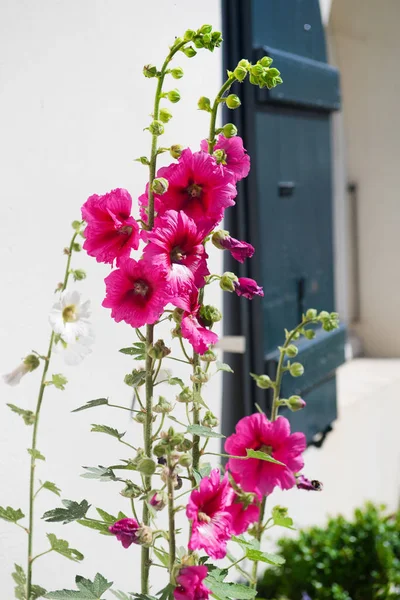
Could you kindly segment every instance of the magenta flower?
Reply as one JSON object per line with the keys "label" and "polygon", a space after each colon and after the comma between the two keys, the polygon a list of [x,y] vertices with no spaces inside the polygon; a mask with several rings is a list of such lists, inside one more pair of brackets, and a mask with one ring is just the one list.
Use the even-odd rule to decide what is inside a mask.
{"label": "magenta flower", "polygon": [[303,475],[302,476],[301,474],[296,476],[296,485],[298,489],[302,489],[308,491],[322,491],[323,489],[323,484],[317,480],[310,480]]}
{"label": "magenta flower", "polygon": [[139,544],[137,533],[140,527],[138,523],[135,519],[127,518],[123,518],[115,523],[109,527],[109,531],[117,537],[117,538],[122,544],[124,548],[128,548],[132,544]]}
{"label": "magenta flower", "polygon": [[[223,151],[218,153],[222,161],[221,163],[226,171],[231,173],[234,177],[236,182],[246,177],[250,170],[250,158],[243,146],[243,140],[238,136],[227,138],[221,134],[218,138],[217,142],[214,147],[214,152],[219,151]],[[208,141],[204,139],[201,143],[201,150],[208,152]]]}
{"label": "magenta flower", "polygon": [[[158,171],[157,176],[167,179],[169,186],[167,191],[161,196],[155,195],[155,209],[159,216],[171,209],[178,211],[182,210],[197,223],[198,227],[210,230],[222,219],[225,208],[234,205],[234,198],[237,194],[232,174],[224,171],[223,167],[217,164],[215,158],[204,152],[192,153],[191,149],[185,149],[182,153],[178,162],[162,168]],[[138,199],[141,206],[141,213],[145,214],[148,203],[147,195],[143,195]]]}
{"label": "magenta flower", "polygon": [[228,231],[220,230],[213,234],[212,241],[215,246],[220,249],[225,249],[229,251],[234,259],[241,263],[243,263],[246,258],[251,258],[255,251],[254,247],[250,244],[246,242],[238,240],[230,236]]}
{"label": "magenta flower", "polygon": [[228,508],[232,503],[235,493],[229,482],[227,473],[221,481],[219,470],[214,468],[208,477],[202,478],[199,488],[192,491],[189,500],[186,511],[186,515],[192,522],[192,532],[188,548],[192,550],[203,549],[211,558],[218,559],[225,557],[227,542],[232,535],[232,516]]}
{"label": "magenta flower", "polygon": [[175,600],[206,600],[209,598],[210,590],[202,583],[208,574],[207,566],[201,565],[199,566],[185,566],[181,568],[176,578],[178,585],[173,592]]}
{"label": "magenta flower", "polygon": [[190,342],[194,349],[198,354],[202,355],[209,349],[210,345],[215,345],[218,341],[218,335],[203,325],[200,315],[200,306],[198,302],[198,290],[193,284],[188,294],[185,294],[180,297],[176,297],[171,301],[176,305],[184,310],[181,322],[181,330],[182,336]]}
{"label": "magenta flower", "polygon": [[246,456],[246,450],[251,449],[265,452],[284,465],[279,465],[266,461],[252,458],[247,460],[230,458],[226,466],[245,491],[266,495],[271,493],[276,486],[282,489],[290,489],[296,485],[296,479],[294,474],[301,470],[304,465],[302,454],[306,447],[306,440],[303,433],[296,433],[290,434],[290,423],[285,417],[279,417],[274,421],[270,422],[264,414],[257,413],[240,419],[236,426],[236,432],[226,439],[225,446],[226,452],[233,456]]}
{"label": "magenta flower", "polygon": [[208,232],[198,228],[194,220],[189,217],[182,211],[169,210],[162,216],[157,218],[154,229],[150,232],[144,232],[144,238],[149,242],[144,251],[144,259],[149,260],[155,269],[160,269],[168,273],[168,279],[171,284],[173,294],[180,295],[183,287],[191,287],[193,282],[198,288],[204,286],[204,277],[209,274],[206,261],[208,256],[202,243]]}
{"label": "magenta flower", "polygon": [[102,196],[91,195],[82,207],[82,217],[87,223],[84,233],[86,238],[83,247],[89,255],[95,257],[98,262],[113,264],[114,259],[119,266],[121,259],[130,256],[131,249],[138,249],[139,243],[139,228],[137,222],[131,215],[132,199],[127,190],[118,188]]}
{"label": "magenta flower", "polygon": [[263,288],[258,285],[256,281],[250,278],[243,277],[239,278],[237,282],[234,281],[235,291],[238,296],[243,296],[250,300],[254,298],[254,296],[259,296],[263,297],[264,293]]}
{"label": "magenta flower", "polygon": [[117,322],[124,321],[134,327],[141,327],[142,325],[155,323],[161,314],[163,309],[170,299],[170,289],[166,281],[166,275],[162,272],[143,260],[138,262],[132,259],[126,259],[119,268],[111,272],[105,280],[106,286],[106,297],[101,305],[107,308],[111,308],[111,316]]}

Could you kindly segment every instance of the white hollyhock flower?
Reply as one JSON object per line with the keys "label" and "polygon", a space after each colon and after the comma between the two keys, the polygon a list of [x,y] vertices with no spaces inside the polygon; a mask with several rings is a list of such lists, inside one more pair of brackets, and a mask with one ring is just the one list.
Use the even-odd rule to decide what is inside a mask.
{"label": "white hollyhock flower", "polygon": [[90,300],[82,303],[80,293],[76,291],[66,291],[61,292],[59,301],[54,304],[49,316],[49,320],[53,331],[57,334],[68,344],[75,344],[78,339],[81,344],[83,338],[91,336],[91,326],[88,320],[90,316]]}
{"label": "white hollyhock flower", "polygon": [[90,331],[87,336],[79,338],[73,343],[67,344],[61,337],[56,341],[55,348],[58,353],[62,354],[65,363],[70,366],[75,366],[81,363],[84,358],[92,352],[91,346],[94,341],[94,336]]}
{"label": "white hollyhock flower", "polygon": [[5,383],[11,386],[15,386],[19,384],[23,376],[30,372],[34,370],[39,366],[40,362],[38,357],[32,354],[25,357],[22,363],[11,372],[3,375],[3,379]]}

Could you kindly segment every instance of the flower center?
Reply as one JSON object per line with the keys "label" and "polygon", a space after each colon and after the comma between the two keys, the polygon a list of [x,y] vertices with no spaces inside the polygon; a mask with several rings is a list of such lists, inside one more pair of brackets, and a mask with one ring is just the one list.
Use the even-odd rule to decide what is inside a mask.
{"label": "flower center", "polygon": [[272,456],[273,449],[272,446],[266,445],[262,445],[258,450],[270,456]]}
{"label": "flower center", "polygon": [[121,234],[128,236],[130,236],[132,232],[132,227],[128,225],[124,225],[118,229],[118,233]]}
{"label": "flower center", "polygon": [[188,195],[192,198],[200,198],[202,194],[202,187],[196,183],[192,183],[186,188]]}
{"label": "flower center", "polygon": [[148,294],[149,288],[148,284],[143,280],[137,280],[133,285],[133,293],[144,298]]}
{"label": "flower center", "polygon": [[199,521],[208,523],[212,520],[211,519],[206,513],[202,512],[198,512],[198,519]]}
{"label": "flower center", "polygon": [[214,152],[213,154],[218,164],[226,165],[227,163],[227,155],[224,149],[219,149],[215,151]]}
{"label": "flower center", "polygon": [[76,308],[75,305],[68,305],[63,309],[62,314],[63,319],[64,323],[69,323],[73,322],[77,320]]}
{"label": "flower center", "polygon": [[173,248],[170,254],[171,262],[174,263],[178,263],[180,264],[186,257],[185,253],[182,250],[179,246]]}

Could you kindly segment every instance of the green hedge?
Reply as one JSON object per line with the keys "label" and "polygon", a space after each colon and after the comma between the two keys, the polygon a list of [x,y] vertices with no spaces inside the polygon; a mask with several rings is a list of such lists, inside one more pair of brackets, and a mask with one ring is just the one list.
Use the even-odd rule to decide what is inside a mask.
{"label": "green hedge", "polygon": [[382,507],[376,507],[368,503],[365,508],[356,510],[352,521],[348,521],[341,516],[329,520],[325,528],[314,527],[300,532],[297,539],[281,538],[278,543],[279,552],[286,560],[285,564],[278,568],[270,568],[264,574],[258,585],[258,597],[270,600],[301,600],[309,597],[314,600],[400,600],[400,513],[393,515],[387,515]]}

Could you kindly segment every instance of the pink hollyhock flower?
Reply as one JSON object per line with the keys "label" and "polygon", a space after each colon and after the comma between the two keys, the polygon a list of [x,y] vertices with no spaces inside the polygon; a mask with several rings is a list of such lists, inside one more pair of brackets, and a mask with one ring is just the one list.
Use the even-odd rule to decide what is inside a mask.
{"label": "pink hollyhock flower", "polygon": [[134,327],[141,327],[142,325],[155,323],[166,305],[170,300],[170,289],[166,281],[166,275],[144,260],[136,261],[132,259],[126,259],[119,268],[111,272],[105,280],[106,286],[106,297],[101,305],[107,308],[111,308],[111,316],[117,322],[124,321]]}
{"label": "pink hollyhock flower", "polygon": [[173,293],[178,295],[182,294],[182,287],[191,287],[193,283],[198,287],[204,286],[204,277],[209,274],[206,261],[208,256],[202,243],[208,232],[198,228],[194,220],[189,217],[182,211],[169,210],[156,219],[155,227],[149,232],[144,232],[144,237],[148,243],[144,251],[144,257],[156,268],[166,271]]}
{"label": "pink hollyhock flower", "polygon": [[[220,161],[226,171],[231,173],[234,177],[236,182],[246,177],[250,170],[250,158],[243,146],[243,141],[241,137],[237,136],[227,138],[221,134],[218,138],[217,142],[214,147],[214,152],[217,158],[217,161]],[[208,141],[204,139],[201,143],[201,150],[208,153]]]}
{"label": "pink hollyhock flower", "polygon": [[227,464],[227,468],[234,476],[244,490],[265,495],[270,494],[277,485],[282,489],[290,489],[296,485],[295,474],[303,468],[304,464],[302,453],[306,448],[306,440],[303,433],[296,433],[290,434],[290,423],[285,417],[279,417],[274,421],[270,422],[264,414],[256,413],[240,420],[236,426],[236,432],[226,439],[225,446],[226,452],[233,456],[246,456],[246,450],[251,449],[265,452],[284,465],[280,465],[254,458],[246,460],[230,458]]}
{"label": "pink hollyhock flower", "polygon": [[[235,492],[231,505],[227,507],[227,511],[232,515],[232,522],[231,529],[233,535],[239,535],[247,531],[250,525],[258,521],[260,509],[259,504],[261,497],[257,492],[255,495],[242,493],[244,495],[250,496],[245,503],[243,502],[244,498],[240,496]],[[235,475],[231,473],[231,476],[236,480]]]}
{"label": "pink hollyhock flower", "polygon": [[255,251],[254,247],[250,244],[246,242],[237,240],[229,235],[229,232],[223,230],[219,230],[213,234],[212,241],[215,246],[220,249],[224,249],[229,250],[233,258],[242,264],[246,258],[251,258]]}
{"label": "pink hollyhock flower", "polygon": [[121,542],[124,548],[128,548],[132,544],[139,544],[138,535],[138,531],[140,527],[138,523],[135,519],[127,518],[123,518],[115,523],[109,527],[109,531],[116,536],[119,541]]}
{"label": "pink hollyhock flower", "polygon": [[173,304],[184,310],[181,322],[181,328],[182,336],[190,342],[196,353],[203,355],[209,349],[210,345],[215,345],[218,341],[218,335],[205,327],[201,320],[200,313],[200,306],[198,302],[198,289],[194,286],[192,286],[189,293],[179,297],[175,297],[172,301]]}
{"label": "pink hollyhock flower", "polygon": [[308,491],[322,491],[323,489],[323,484],[317,480],[310,480],[303,475],[302,476],[301,474],[296,476],[296,485],[298,489],[302,489]]}
{"label": "pink hollyhock flower", "polygon": [[176,578],[178,585],[174,591],[174,596],[175,600],[206,600],[209,598],[210,590],[202,583],[208,574],[207,566],[201,565],[199,566],[186,566],[180,569],[179,573]]}
{"label": "pink hollyhock flower", "polygon": [[127,190],[118,188],[103,196],[91,195],[82,207],[82,218],[88,223],[84,232],[85,240],[83,247],[89,255],[95,257],[97,261],[112,264],[116,258],[117,266],[123,258],[129,257],[131,249],[138,249],[139,243],[139,228],[135,219],[130,215],[132,206],[132,199]]}
{"label": "pink hollyhock flower", "polygon": [[219,470],[214,468],[208,477],[202,478],[199,488],[192,491],[189,500],[186,511],[186,515],[192,522],[192,532],[188,547],[191,550],[204,549],[211,558],[218,559],[225,557],[226,553],[226,545],[232,534],[232,516],[228,509],[232,503],[235,493],[229,482],[227,473],[221,481]]}
{"label": "pink hollyhock flower", "polygon": [[263,297],[264,293],[263,288],[258,285],[256,281],[250,278],[243,277],[239,278],[237,282],[234,282],[235,291],[238,296],[243,296],[250,300],[254,298],[254,296],[259,296]]}
{"label": "pink hollyhock flower", "polygon": [[[178,162],[162,168],[158,171],[157,176],[167,179],[169,184],[168,190],[161,196],[155,195],[155,210],[160,215],[169,210],[183,211],[197,223],[198,227],[210,230],[222,219],[224,209],[235,204],[233,199],[237,194],[232,174],[224,171],[223,167],[217,164],[215,158],[204,152],[193,152],[189,149],[185,149],[182,153]],[[147,196],[143,195],[139,199],[141,209],[144,214],[148,203]]]}

